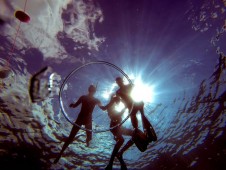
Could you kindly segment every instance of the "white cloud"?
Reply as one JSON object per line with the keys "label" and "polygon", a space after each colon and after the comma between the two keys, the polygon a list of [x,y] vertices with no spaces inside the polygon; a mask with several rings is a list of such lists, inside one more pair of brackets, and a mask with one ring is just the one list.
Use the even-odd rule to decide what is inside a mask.
{"label": "white cloud", "polygon": [[[26,13],[28,13],[32,20],[28,23],[21,23],[20,30],[17,38],[16,47],[18,48],[27,47],[25,48],[33,47],[37,48],[44,54],[44,58],[53,58],[62,59],[66,58],[65,51],[58,41],[56,36],[60,32],[65,31],[67,37],[72,38],[74,42],[78,42],[82,44],[86,44],[88,48],[97,50],[100,43],[104,41],[104,38],[99,38],[95,36],[93,26],[96,20],[102,21],[103,19],[101,10],[95,6],[91,1],[86,4],[81,0],[28,0],[26,7]],[[0,11],[4,11],[8,16],[4,15],[0,12],[0,16],[6,18],[10,20],[6,26],[4,30],[4,34],[9,36],[9,40],[13,42],[19,22],[13,15],[16,10],[23,10],[25,4],[25,0],[13,0],[9,2],[3,1],[5,0],[0,0]],[[63,21],[61,16],[64,9],[66,9],[68,4],[71,4],[73,8],[65,11],[70,14],[70,24]],[[76,14],[77,18],[72,17]]]}

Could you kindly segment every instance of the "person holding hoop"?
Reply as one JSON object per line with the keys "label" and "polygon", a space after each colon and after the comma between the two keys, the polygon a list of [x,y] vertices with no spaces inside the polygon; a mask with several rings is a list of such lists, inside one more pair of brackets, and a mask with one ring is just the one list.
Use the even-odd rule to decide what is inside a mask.
{"label": "person holding hoop", "polygon": [[[126,108],[125,108],[120,111],[118,111],[114,108],[120,103],[120,99],[118,96],[114,95],[112,95],[110,100],[108,104],[107,105],[102,107],[102,110],[107,110],[108,115],[111,120],[110,123],[110,130],[113,135],[114,135],[114,139],[116,142],[116,143],[112,152],[111,157],[108,164],[105,168],[105,170],[111,170],[113,165],[114,159],[116,156],[121,146],[123,145],[124,141],[123,135],[130,136],[132,136],[133,132],[133,130],[121,126],[122,118],[123,113],[125,112]],[[122,161],[121,162],[121,169],[125,169],[126,168],[126,164]]]}
{"label": "person holding hoop", "polygon": [[[131,140],[129,140],[126,144],[116,155],[119,160],[121,164],[125,164],[122,157],[123,153],[127,150],[135,143],[139,150],[143,152],[147,149],[148,142],[149,143],[157,140],[157,137],[155,132],[151,124],[144,114],[144,102],[134,102],[131,96],[130,95],[134,86],[131,83],[127,85],[125,85],[122,78],[117,76],[116,80],[116,84],[120,87],[119,88],[116,92],[116,96],[120,97],[120,98],[125,105],[125,107],[129,109],[130,116],[132,125],[134,128],[133,134]],[[136,116],[139,110],[140,114],[141,112],[142,123],[144,131],[144,133],[140,130],[138,128],[138,121]]]}
{"label": "person holding hoop", "polygon": [[90,85],[88,89],[88,94],[86,95],[81,96],[76,103],[71,103],[69,106],[69,107],[74,108],[80,105],[81,103],[81,109],[77,119],[74,124],[69,136],[65,142],[63,146],[61,151],[55,160],[54,163],[57,163],[62,155],[64,151],[73,140],[75,136],[80,129],[80,126],[84,125],[87,130],[86,131],[87,138],[86,139],[86,144],[88,148],[89,144],[89,143],[92,139],[92,114],[95,107],[97,105],[102,109],[103,105],[102,107],[100,100],[99,100],[93,96],[96,92],[96,88],[94,85]]}

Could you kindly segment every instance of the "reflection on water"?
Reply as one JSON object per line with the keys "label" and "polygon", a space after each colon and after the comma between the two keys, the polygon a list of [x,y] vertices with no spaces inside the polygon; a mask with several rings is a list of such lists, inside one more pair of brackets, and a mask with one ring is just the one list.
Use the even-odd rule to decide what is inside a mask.
{"label": "reflection on water", "polygon": [[[28,90],[29,86],[30,74],[41,69],[42,63],[46,57],[47,49],[55,49],[55,42],[51,47],[52,38],[48,36],[52,29],[46,33],[44,28],[37,21],[36,26],[30,25],[20,30],[25,30],[20,36],[21,40],[15,50],[10,63],[13,67],[9,69],[5,67],[6,63],[3,56],[8,56],[8,52],[11,46],[10,36],[12,32],[0,35],[0,52],[1,56],[0,65],[0,169],[103,169],[109,160],[115,142],[110,132],[98,133],[94,134],[89,148],[85,145],[85,131],[80,131],[73,142],[65,152],[58,164],[53,163],[72,127],[65,119],[59,108],[58,98],[49,98],[43,101],[35,103],[31,102]],[[185,92],[183,96],[173,98],[170,102],[164,103],[152,104],[145,106],[145,111],[158,136],[158,141],[150,144],[145,152],[140,152],[134,145],[125,153],[124,157],[129,169],[159,170],[166,169],[187,169],[222,170],[226,169],[226,125],[225,107],[226,95],[226,80],[225,31],[226,25],[225,14],[226,0],[203,1],[189,0],[190,8],[186,13],[194,31],[194,38],[197,32],[200,36],[200,42],[204,41],[212,47],[205,47],[207,51],[216,50],[216,54],[206,58],[207,53],[203,54],[205,58],[201,60],[209,62],[218,57],[216,67],[209,76],[192,92]],[[75,36],[65,38],[63,33],[58,34],[58,40],[62,46],[58,46],[60,50],[65,47],[65,55],[55,57],[71,58],[67,53],[80,52],[77,56],[62,63],[60,58],[57,66],[63,76],[70,61],[75,61],[75,65],[82,61],[86,62],[83,56],[87,53],[85,46],[95,48],[102,39],[98,39],[94,33],[90,33],[93,37],[92,41],[86,38],[80,29],[75,29],[78,22],[88,30],[88,23],[94,20],[95,16],[100,16],[101,12],[94,15],[95,11],[90,8],[86,8],[85,3],[78,2],[91,17],[85,20],[86,14],[80,13],[73,8],[67,15],[70,15],[72,26],[65,25],[65,30],[71,29]],[[194,60],[189,58],[189,63],[184,65],[183,69],[187,70],[194,64],[203,71],[206,66],[199,59],[194,51]],[[85,40],[83,46],[69,46],[73,39],[77,41]],[[191,67],[192,71],[185,74],[188,79],[194,77],[199,70],[195,70]],[[26,38],[23,34],[34,31],[39,29],[41,30],[34,36]],[[159,66],[159,78],[161,70],[165,70],[167,79],[170,85],[167,67]],[[210,36],[209,41],[201,36],[208,32]],[[120,168],[119,160],[115,160],[114,167]],[[124,48],[124,44],[118,49],[114,49],[117,57],[117,52]],[[0,17],[1,32],[5,25]],[[152,62],[166,59],[156,57]],[[90,51],[88,50],[89,60],[93,60]],[[171,58],[165,62],[169,64],[175,59]],[[115,76],[110,72],[109,82]],[[184,74],[178,73],[182,78],[177,80],[183,81]],[[106,44],[106,48],[113,46],[115,44]],[[98,75],[102,74],[103,70],[99,70]],[[163,101],[168,96],[161,96]],[[67,89],[73,87],[69,83]],[[96,123],[92,125],[97,127],[100,125]],[[92,24],[90,30],[95,30]],[[83,93],[81,85],[79,92]],[[136,18],[130,17],[132,22]],[[179,45],[172,40],[172,44]],[[171,65],[177,69],[178,65]],[[72,100],[66,96],[65,100]],[[76,15],[71,14],[75,10]],[[37,44],[33,48],[32,43]],[[109,120],[106,113],[106,120]],[[120,43],[125,41],[120,39]],[[126,55],[125,60],[129,60]],[[47,63],[53,64],[49,60]],[[151,62],[147,62],[148,67]],[[147,32],[151,31],[148,27]],[[102,117],[99,122],[103,121]],[[26,48],[22,46],[26,44]]]}
{"label": "reflection on water", "polygon": [[[159,140],[151,144],[146,152],[142,153],[134,146],[125,154],[124,158],[128,165],[128,168],[142,169],[187,169],[191,168],[206,169],[213,169],[218,166],[225,166],[223,160],[226,156],[225,137],[225,125],[226,121],[225,114],[225,101],[226,97],[225,86],[225,56],[219,56],[219,62],[210,78],[202,82],[196,95],[191,98],[177,98],[168,105],[161,104],[155,107],[150,110],[149,118],[156,130]],[[8,91],[1,93],[1,113],[0,117],[1,121],[1,128],[0,132],[1,138],[0,158],[2,167],[12,166],[31,167],[32,165],[27,163],[33,154],[32,159],[38,167],[58,169],[63,168],[71,169],[77,167],[84,168],[91,167],[95,169],[103,168],[109,159],[114,142],[110,132],[94,134],[94,138],[89,149],[85,145],[85,135],[82,130],[81,133],[65,152],[58,165],[52,165],[56,153],[59,152],[65,138],[69,134],[71,127],[63,117],[60,118],[60,124],[54,120],[54,116],[51,99],[49,99],[39,104],[28,105],[23,102],[29,102],[29,96],[25,88],[19,92],[13,87],[10,98],[7,95]],[[174,115],[170,122],[167,121],[171,115]],[[119,161],[114,164],[119,168]],[[136,156],[130,156],[136,152]]]}

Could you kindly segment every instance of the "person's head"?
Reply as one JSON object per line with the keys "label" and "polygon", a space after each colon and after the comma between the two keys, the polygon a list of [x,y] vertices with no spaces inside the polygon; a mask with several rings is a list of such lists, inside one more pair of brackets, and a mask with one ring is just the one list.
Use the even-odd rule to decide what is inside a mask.
{"label": "person's head", "polygon": [[117,77],[115,80],[118,86],[121,87],[124,85],[122,77]]}
{"label": "person's head", "polygon": [[94,85],[90,85],[88,89],[89,94],[94,95],[96,91],[96,87]]}

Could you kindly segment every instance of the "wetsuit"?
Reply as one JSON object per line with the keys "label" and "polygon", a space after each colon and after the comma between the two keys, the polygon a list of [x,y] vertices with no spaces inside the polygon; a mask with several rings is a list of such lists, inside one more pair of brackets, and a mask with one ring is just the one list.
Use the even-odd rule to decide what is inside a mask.
{"label": "wetsuit", "polygon": [[[144,112],[143,108],[144,104],[143,102],[133,102],[133,100],[131,96],[130,96],[133,86],[129,84],[130,85],[124,85],[124,86],[119,88],[116,92],[116,95],[120,97],[121,98],[123,102],[129,110],[130,111],[131,111],[130,118],[131,118],[131,122],[134,128],[138,128],[138,121],[136,117],[136,114],[139,110],[140,112],[142,117],[144,117]],[[132,112],[131,110],[132,109]]]}
{"label": "wetsuit", "polygon": [[120,124],[122,120],[122,115],[125,111],[125,109],[124,109],[120,112],[119,112],[115,110],[115,108],[116,104],[117,106],[116,101],[117,103],[116,98],[113,97],[109,103],[109,104],[104,107],[103,106],[103,110],[107,110],[109,118],[111,119],[110,124],[110,130],[114,136],[115,140],[118,141],[118,140],[123,139],[124,140],[122,136],[123,135],[127,135],[131,136],[132,134],[132,130],[122,127]]}
{"label": "wetsuit", "polygon": [[132,136],[133,132],[133,130],[122,127],[120,124],[122,120],[122,114],[124,113],[125,109],[124,109],[120,112],[119,112],[115,110],[115,106],[117,105],[117,101],[116,97],[112,97],[111,101],[107,105],[103,107],[103,110],[107,110],[109,118],[111,119],[110,124],[110,130],[114,136],[114,141],[115,139],[116,143],[112,152],[112,154],[109,163],[105,169],[112,169],[114,159],[120,148],[124,142],[124,139],[122,135]]}
{"label": "wetsuit", "polygon": [[[94,109],[95,105],[101,104],[100,103],[100,101],[94,97],[92,97],[88,95],[84,95],[80,97],[76,103],[71,105],[72,107],[76,107],[80,104],[82,104],[80,112],[76,121],[75,120],[75,124],[80,125],[78,126],[84,125],[85,125],[85,128],[89,130],[86,131],[87,137],[86,141],[89,142],[92,138],[92,131],[91,133],[92,127],[92,113]],[[75,125],[74,125],[69,136],[69,139],[72,140],[77,133],[80,128],[79,127]]]}
{"label": "wetsuit", "polygon": [[92,113],[94,109],[95,105],[100,105],[100,101],[94,97],[93,96],[85,95],[83,96],[81,96],[75,104],[70,104],[70,107],[76,107],[80,104],[82,104],[80,112],[76,121],[74,122],[78,125],[73,125],[73,127],[68,138],[67,139],[64,144],[61,151],[55,160],[54,163],[57,163],[59,160],[64,151],[73,140],[75,136],[80,129],[80,127],[78,126],[85,125],[85,128],[89,130],[86,131],[87,136],[86,140],[87,146],[89,146],[89,142],[92,138]]}
{"label": "wetsuit", "polygon": [[130,83],[129,85],[124,85],[117,90],[116,93],[117,96],[120,97],[123,102],[129,110],[130,112],[131,110],[130,114],[131,122],[134,128],[137,129],[138,127],[138,121],[136,115],[139,110],[141,114],[143,128],[148,137],[150,141],[156,141],[157,139],[157,137],[152,126],[149,121],[144,114],[144,103],[143,101],[139,102],[133,102],[133,100],[131,96],[130,95],[132,91],[133,87]]}

